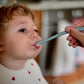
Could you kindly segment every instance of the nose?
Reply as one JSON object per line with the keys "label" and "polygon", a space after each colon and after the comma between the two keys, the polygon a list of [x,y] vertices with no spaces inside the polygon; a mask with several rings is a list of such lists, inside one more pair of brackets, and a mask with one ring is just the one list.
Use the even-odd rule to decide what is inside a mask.
{"label": "nose", "polygon": [[38,38],[38,34],[34,31],[33,30],[30,36],[32,39],[37,38]]}

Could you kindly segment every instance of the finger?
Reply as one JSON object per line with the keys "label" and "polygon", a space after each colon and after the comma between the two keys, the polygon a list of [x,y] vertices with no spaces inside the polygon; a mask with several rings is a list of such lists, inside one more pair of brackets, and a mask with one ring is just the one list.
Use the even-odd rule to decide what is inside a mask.
{"label": "finger", "polygon": [[71,41],[73,38],[70,34],[67,38],[68,41]]}
{"label": "finger", "polygon": [[71,29],[69,28],[72,26],[67,26],[66,28],[65,26],[65,31],[68,32],[70,32]]}
{"label": "finger", "polygon": [[80,32],[84,33],[84,31],[82,31]]}
{"label": "finger", "polygon": [[71,42],[71,46],[75,44],[76,42],[76,40],[74,39],[72,40],[71,40],[70,44]]}
{"label": "finger", "polygon": [[72,46],[71,40],[68,44],[70,46]]}
{"label": "finger", "polygon": [[80,45],[76,42],[73,46],[73,48],[75,48]]}
{"label": "finger", "polygon": [[84,34],[81,32],[80,32],[76,29],[72,27],[67,29],[66,27],[66,31],[72,36],[78,40],[81,41],[82,38],[84,38]]}
{"label": "finger", "polygon": [[77,39],[71,38],[73,39],[69,40],[69,46],[75,45],[73,44],[77,42],[76,40]]}

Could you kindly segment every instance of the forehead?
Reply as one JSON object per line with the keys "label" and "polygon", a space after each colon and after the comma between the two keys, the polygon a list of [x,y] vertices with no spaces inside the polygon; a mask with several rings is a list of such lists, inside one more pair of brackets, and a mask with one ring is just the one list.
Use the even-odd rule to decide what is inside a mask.
{"label": "forehead", "polygon": [[15,25],[22,24],[28,24],[35,25],[34,22],[30,16],[14,16],[12,20],[12,23],[17,24]]}

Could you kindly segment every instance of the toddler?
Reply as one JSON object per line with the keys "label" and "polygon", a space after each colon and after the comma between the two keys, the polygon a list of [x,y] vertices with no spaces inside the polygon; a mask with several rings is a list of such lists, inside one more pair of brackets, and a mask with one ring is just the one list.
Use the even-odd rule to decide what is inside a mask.
{"label": "toddler", "polygon": [[[4,6],[0,8],[0,84],[48,84],[48,83],[44,78],[42,75],[42,74],[38,65],[33,58],[34,58],[40,53],[42,46],[43,45],[41,45],[37,47],[36,44],[37,42],[41,40],[40,36],[38,34],[38,30],[36,26],[36,21],[34,13],[28,8],[26,6],[19,4],[14,4],[10,6]],[[62,83],[55,83],[55,81],[51,84],[64,84]]]}

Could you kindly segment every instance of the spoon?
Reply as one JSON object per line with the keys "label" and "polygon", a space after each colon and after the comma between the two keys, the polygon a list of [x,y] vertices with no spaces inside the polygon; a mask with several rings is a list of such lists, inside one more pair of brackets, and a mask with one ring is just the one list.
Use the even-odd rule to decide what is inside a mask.
{"label": "spoon", "polygon": [[[64,31],[62,32],[61,32],[55,35],[50,37],[47,39],[40,41],[37,42],[36,46],[40,46],[41,44],[45,44],[44,43],[54,39],[65,34],[68,34],[68,32]],[[77,27],[75,28],[79,31],[84,31],[84,27]]]}

